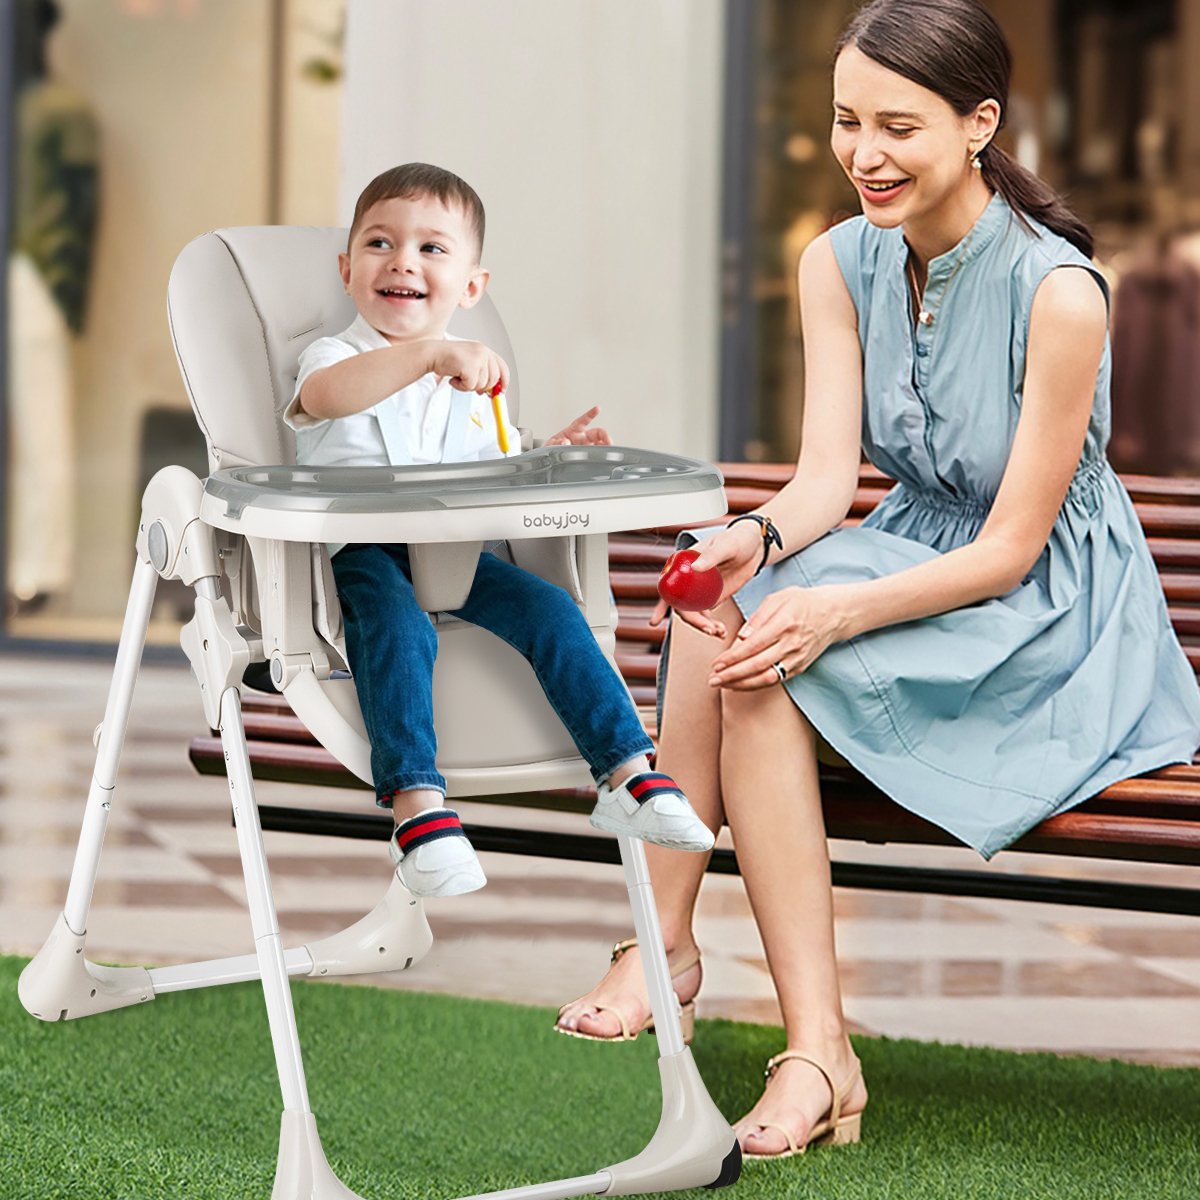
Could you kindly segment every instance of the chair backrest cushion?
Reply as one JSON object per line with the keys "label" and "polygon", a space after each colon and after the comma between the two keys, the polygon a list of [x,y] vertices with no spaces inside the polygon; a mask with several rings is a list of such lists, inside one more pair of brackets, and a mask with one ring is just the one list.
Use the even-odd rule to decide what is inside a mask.
{"label": "chair backrest cushion", "polygon": [[[178,256],[168,282],[168,313],[174,346],[189,398],[207,442],[211,469],[251,464],[294,463],[294,437],[280,417],[294,393],[299,355],[311,341],[340,332],[354,320],[355,310],[341,283],[336,256],[346,248],[347,229],[326,227],[250,226],[219,229],[192,240]],[[472,310],[457,310],[449,332],[488,344],[511,365],[513,377],[507,399],[511,419],[517,424],[518,392],[512,347],[494,304],[486,294]]]}

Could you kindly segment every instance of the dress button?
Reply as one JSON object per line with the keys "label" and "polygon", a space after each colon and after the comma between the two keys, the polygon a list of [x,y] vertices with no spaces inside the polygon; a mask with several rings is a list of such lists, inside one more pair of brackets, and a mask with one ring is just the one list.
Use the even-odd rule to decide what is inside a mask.
{"label": "dress button", "polygon": [[918,356],[923,358],[927,356],[929,351],[927,346],[923,344],[919,344],[917,347],[916,352]]}

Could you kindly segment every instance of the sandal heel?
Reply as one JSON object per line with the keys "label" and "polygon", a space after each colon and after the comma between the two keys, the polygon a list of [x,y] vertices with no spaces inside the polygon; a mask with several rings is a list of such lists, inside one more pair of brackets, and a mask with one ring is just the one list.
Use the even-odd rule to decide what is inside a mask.
{"label": "sandal heel", "polygon": [[776,1129],[784,1133],[789,1148],[776,1153],[746,1156],[746,1160],[788,1158],[803,1153],[809,1147],[853,1144],[860,1142],[862,1110],[852,1114],[840,1115],[841,1105],[861,1073],[861,1065],[856,1058],[853,1070],[840,1086],[835,1084],[830,1072],[821,1062],[798,1050],[786,1050],[768,1060],[765,1077],[770,1080],[783,1062],[793,1059],[804,1061],[818,1070],[830,1087],[831,1102],[825,1119],[811,1128],[806,1146],[797,1145],[787,1126],[772,1122],[761,1122],[762,1128]]}
{"label": "sandal heel", "polygon": [[694,1039],[696,1006],[694,1000],[688,1002],[681,1007],[680,1019],[684,1044],[689,1046]]}
{"label": "sandal heel", "polygon": [[835,1127],[813,1144],[826,1145],[843,1145],[859,1143],[861,1139],[861,1112],[841,1118]]}

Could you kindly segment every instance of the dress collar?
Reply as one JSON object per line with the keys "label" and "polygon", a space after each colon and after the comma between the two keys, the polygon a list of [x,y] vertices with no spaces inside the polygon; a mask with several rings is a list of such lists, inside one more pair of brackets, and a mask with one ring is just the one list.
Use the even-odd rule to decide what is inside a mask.
{"label": "dress collar", "polygon": [[[944,253],[933,258],[928,264],[927,283],[950,275],[953,271],[980,254],[992,241],[1001,228],[1006,227],[1012,210],[998,191],[992,197],[976,222],[960,242]],[[903,271],[908,255],[908,245],[900,228],[897,238],[898,260]]]}

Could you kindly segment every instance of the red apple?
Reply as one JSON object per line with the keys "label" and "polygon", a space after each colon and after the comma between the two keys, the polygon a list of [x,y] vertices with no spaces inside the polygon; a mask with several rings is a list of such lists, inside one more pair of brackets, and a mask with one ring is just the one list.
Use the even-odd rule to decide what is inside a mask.
{"label": "red apple", "polygon": [[673,552],[664,565],[658,581],[658,591],[663,600],[676,609],[687,611],[700,611],[708,609],[717,603],[723,589],[723,581],[720,571],[714,567],[697,572],[692,569],[692,564],[700,555],[700,551],[693,549],[685,549]]}

